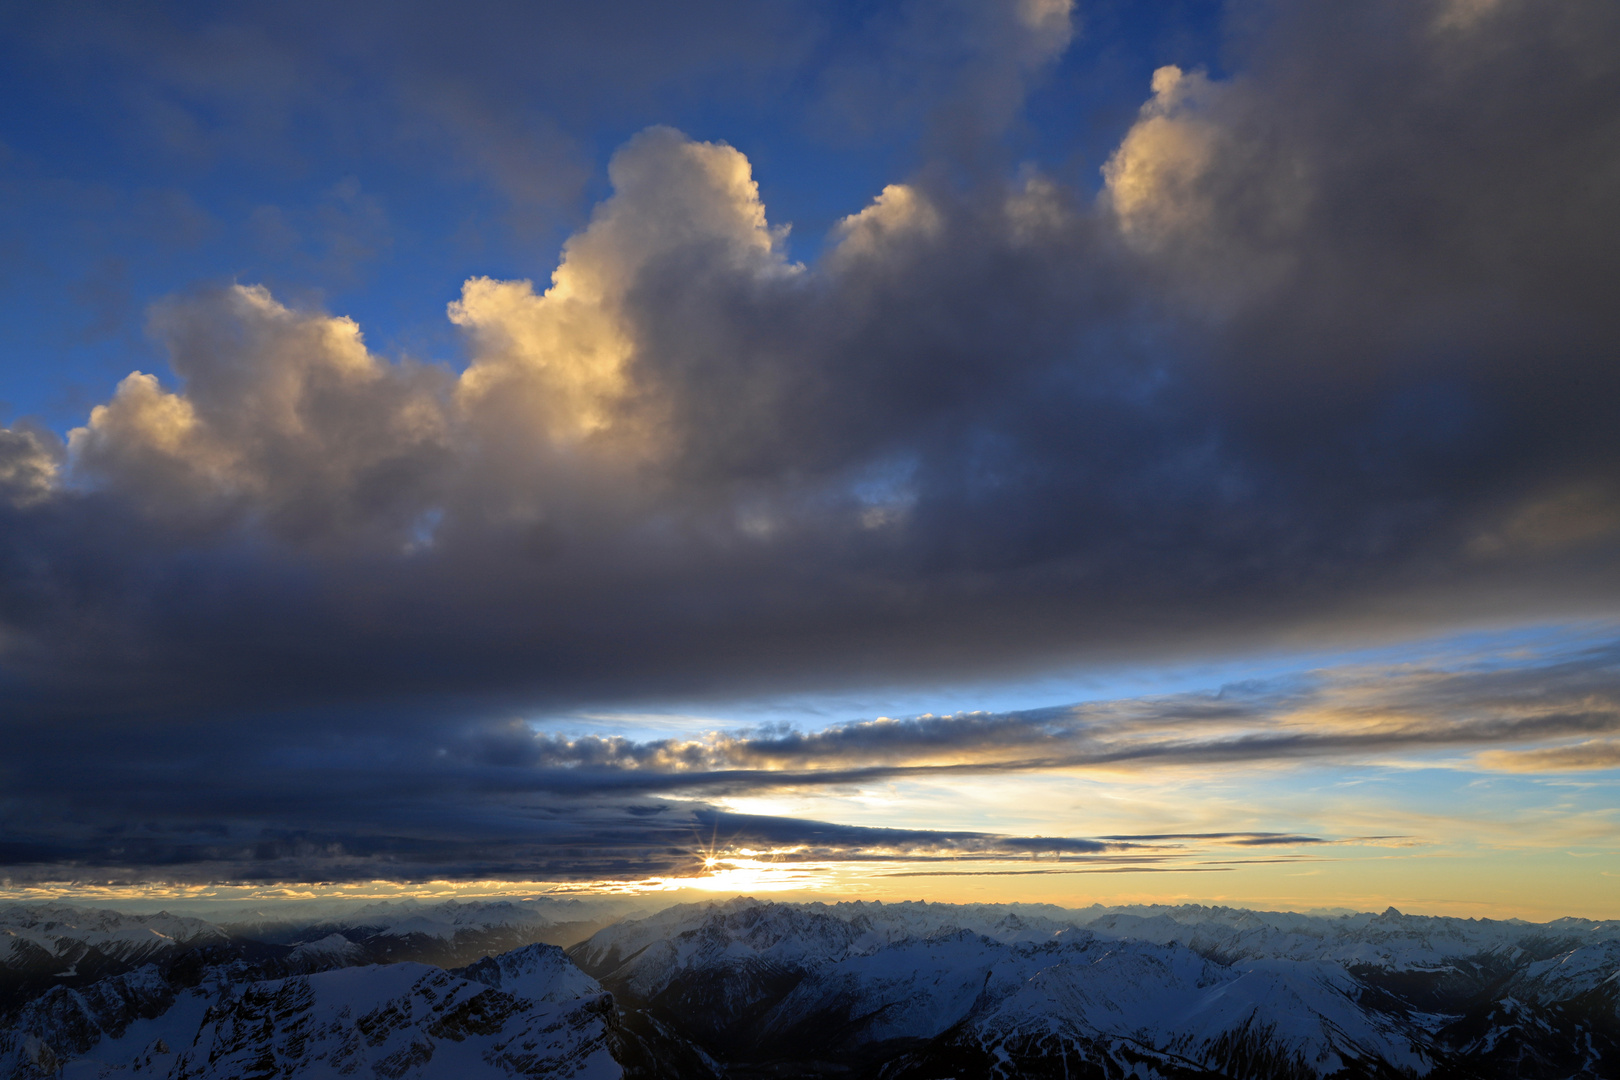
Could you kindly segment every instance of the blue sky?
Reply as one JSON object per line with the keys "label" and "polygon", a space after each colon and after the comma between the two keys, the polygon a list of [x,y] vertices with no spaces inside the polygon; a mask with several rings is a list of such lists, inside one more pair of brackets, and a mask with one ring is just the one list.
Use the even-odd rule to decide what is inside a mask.
{"label": "blue sky", "polygon": [[0,57],[0,739],[0,877],[13,892],[301,889],[806,888],[851,895],[1107,900],[1206,899],[1280,906],[1611,915],[1620,831],[1620,561],[1616,260],[1620,23],[1603,9],[1520,0],[1370,0],[1309,10],[1268,0],[801,4],[681,5],[17,5]]}
{"label": "blue sky", "polygon": [[[416,91],[381,57],[346,55],[360,43],[299,51],[300,26],[256,27],[252,15],[208,5],[165,5],[139,16],[112,8],[34,9],[4,44],[8,94],[0,108],[6,185],[4,314],[11,375],[1,396],[7,417],[34,416],[65,434],[135,364],[162,370],[164,358],[142,331],[147,305],[203,283],[267,283],[360,321],[374,350],[461,366],[466,355],[442,319],[442,307],[472,274],[545,279],[564,241],[607,192],[605,164],[615,149],[644,126],[667,123],[699,139],[728,141],[748,155],[773,221],[792,223],[792,257],[814,260],[832,226],[926,160],[926,100],[845,107],[837,101],[839,81],[905,79],[911,72],[886,70],[905,57],[903,5],[763,5],[752,26],[689,68],[677,62],[628,91],[616,92],[611,69],[537,79],[519,103],[480,101],[487,110],[509,107],[499,138],[538,137],[523,151],[548,172],[525,186],[441,146],[444,134],[423,135],[401,99]],[[1092,190],[1101,184],[1099,168],[1133,117],[1152,71],[1165,62],[1219,69],[1218,4],[1121,4],[1087,11],[1080,39],[1033,81],[1023,117],[997,138],[998,168],[1032,161]],[[497,75],[455,69],[445,78],[488,98],[510,92]],[[781,66],[748,60],[749,31],[771,38]],[[557,40],[536,43],[539,58],[570,47]],[[320,79],[320,91],[301,97],[298,79]],[[589,48],[611,58],[613,43],[597,40]]]}

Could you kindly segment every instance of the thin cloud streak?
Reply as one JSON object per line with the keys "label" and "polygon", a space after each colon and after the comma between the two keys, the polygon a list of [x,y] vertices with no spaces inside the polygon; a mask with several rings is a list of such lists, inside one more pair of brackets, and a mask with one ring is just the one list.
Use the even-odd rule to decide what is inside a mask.
{"label": "thin cloud streak", "polygon": [[[143,770],[139,782],[115,789],[89,784],[97,763],[84,757],[10,777],[11,808],[34,808],[30,820],[11,810],[2,860],[19,879],[69,875],[259,880],[403,878],[605,880],[692,874],[708,855],[756,849],[783,863],[884,864],[1057,858],[1145,865],[1219,857],[1222,851],[1376,845],[1418,839],[1387,833],[1335,837],[1314,832],[1226,829],[1113,832],[1099,836],[1012,836],[976,829],[876,828],[722,810],[689,799],[764,795],[785,790],[824,792],[944,776],[1011,777],[1091,770],[1148,772],[1216,761],[1256,770],[1466,749],[1476,754],[1539,752],[1484,749],[1554,743],[1545,768],[1567,767],[1558,739],[1617,726],[1620,674],[1616,647],[1583,645],[1570,650],[1452,657],[1450,666],[1349,666],[1193,694],[1099,702],[1023,713],[869,721],[802,733],[778,727],[693,740],[562,739],[520,723],[472,724],[446,743],[434,727],[346,748],[316,747],[297,758],[221,759],[219,769],[193,773],[198,748],[165,764],[123,763]],[[195,745],[207,733],[186,728],[179,735]],[[864,755],[882,764],[854,765]]]}
{"label": "thin cloud streak", "polygon": [[[1571,654],[1518,659],[1510,666],[1349,668],[1207,693],[1095,703],[1014,713],[865,721],[809,732],[770,730],[640,742],[619,738],[558,738],[516,723],[472,735],[474,759],[532,768],[550,776],[560,766],[581,780],[611,775],[604,783],[636,785],[641,774],[652,774],[672,790],[859,783],[914,774],[990,773],[1200,764],[1373,758],[1406,752],[1533,743],[1620,731],[1620,648],[1606,644]],[[1551,767],[1603,768],[1608,741],[1597,741],[1580,750],[1514,758],[1522,769],[1539,760]]]}

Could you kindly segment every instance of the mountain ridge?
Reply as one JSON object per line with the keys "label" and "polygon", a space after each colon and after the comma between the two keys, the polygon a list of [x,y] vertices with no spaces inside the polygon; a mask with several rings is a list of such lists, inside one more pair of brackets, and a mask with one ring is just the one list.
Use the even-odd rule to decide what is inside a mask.
{"label": "mountain ridge", "polygon": [[[539,940],[502,950],[502,937],[536,912],[468,906],[350,917],[345,935],[328,915],[299,929],[283,920],[272,943],[190,917],[138,916],[59,905],[0,908],[0,924],[61,968],[0,1011],[0,1080],[101,1079],[140,1075],[213,1080],[235,1075],[328,1076],[340,1068],[416,1080],[462,1075],[725,1080],[788,1076],[891,1080],[1029,1076],[1351,1080],[1599,1077],[1620,1058],[1620,922],[1567,918],[1544,923],[1377,913],[1306,914],[1191,905],[1101,909],[863,901],[786,903],[739,897],[675,905],[608,924],[566,950]],[[107,969],[98,975],[69,969],[93,950]],[[372,942],[380,935],[403,955],[378,964]],[[486,952],[461,964],[444,963],[481,943]]]}

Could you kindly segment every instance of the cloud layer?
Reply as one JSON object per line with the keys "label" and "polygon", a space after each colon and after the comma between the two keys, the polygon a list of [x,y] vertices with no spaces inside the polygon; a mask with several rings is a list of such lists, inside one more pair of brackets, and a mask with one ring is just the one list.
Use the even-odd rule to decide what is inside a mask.
{"label": "cloud layer", "polygon": [[[439,851],[420,822],[467,800],[446,844],[486,844],[497,872],[559,873],[577,846],[589,875],[651,864],[621,798],[850,780],[915,769],[1111,768],[1464,746],[1527,769],[1613,757],[1612,657],[1537,672],[1554,690],[1411,671],[1389,681],[1000,716],[877,722],[806,733],[639,743],[539,736],[502,718],[561,706],[1002,673],[1066,658],[1154,657],[1312,634],[1347,640],[1494,618],[1611,613],[1617,600],[1620,515],[1615,231],[1620,215],[1620,16],[1599,5],[1366,3],[1320,8],[1239,4],[1229,75],[1162,67],[1100,175],[1100,193],[1029,169],[1015,177],[965,167],[1074,32],[1065,3],[957,11],[985,46],[933,94],[936,159],[849,212],[813,263],[796,263],[739,150],[653,126],[624,143],[608,168],[612,192],[566,245],[550,283],[472,277],[446,312],[465,340],[465,364],[379,357],[357,323],[242,284],[173,297],[149,315],[169,370],[133,372],[64,439],[26,425],[0,431],[0,714],[14,862],[209,862],[198,823],[305,852]],[[896,47],[933,72],[955,22],[917,8]],[[508,809],[478,823],[491,797],[544,795],[545,841],[515,841]],[[147,817],[186,839],[121,847],[95,830]],[[29,777],[53,777],[70,760],[106,795],[70,783],[71,806]],[[339,838],[322,820],[363,822]],[[854,74],[838,93],[872,93]]]}
{"label": "cloud layer", "polygon": [[1620,653],[1612,644],[1527,655],[1478,655],[1447,665],[1352,666],[1196,693],[1088,703],[1026,712],[874,720],[805,731],[776,727],[658,740],[559,736],[534,723],[360,718],[347,711],[320,725],[281,715],[257,716],[248,725],[146,725],[137,751],[116,723],[93,729],[105,742],[54,755],[52,735],[35,733],[16,747],[29,769],[8,771],[3,863],[11,880],[250,880],[487,879],[625,881],[697,875],[705,858],[767,858],[777,864],[837,863],[1004,862],[1039,856],[1079,860],[1064,872],[1103,868],[1179,870],[1228,866],[1244,849],[1278,849],[1244,858],[1299,860],[1320,844],[1426,840],[1420,836],[1361,836],[1341,820],[1329,835],[1252,831],[1149,832],[1095,836],[1020,836],[979,829],[870,827],[726,809],[736,799],[878,788],[944,779],[1155,776],[1173,785],[1193,782],[1212,766],[1257,778],[1280,766],[1441,767],[1481,772],[1575,774],[1612,768],[1620,719]]}

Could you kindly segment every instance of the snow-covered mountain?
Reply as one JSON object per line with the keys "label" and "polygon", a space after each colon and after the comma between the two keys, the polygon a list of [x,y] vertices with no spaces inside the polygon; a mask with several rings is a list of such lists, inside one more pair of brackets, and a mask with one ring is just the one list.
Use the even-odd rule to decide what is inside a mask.
{"label": "snow-covered mountain", "polygon": [[368,1073],[389,1077],[440,1078],[576,1077],[580,1080],[609,1080],[621,1074],[608,1046],[613,999],[599,992],[586,998],[546,1001],[505,992],[414,962],[339,970],[233,988],[207,1010],[190,1044],[176,1053],[169,1075],[204,1080],[229,1080],[275,1069],[281,1075]]}
{"label": "snow-covered mountain", "polygon": [[54,985],[83,986],[151,962],[166,965],[183,962],[217,964],[233,959],[281,963],[275,974],[305,974],[354,964],[417,961],[450,968],[533,943],[572,945],[636,909],[636,903],[616,898],[544,898],[522,901],[351,904],[310,911],[294,907],[268,913],[239,910],[215,921],[168,913],[132,914],[60,904],[0,906],[0,1014]]}
{"label": "snow-covered mountain", "polygon": [[500,978],[500,985],[415,962],[358,966],[278,979],[261,979],[241,963],[206,969],[194,985],[177,985],[152,965],[76,990],[56,987],[13,1016],[0,1037],[0,1077],[19,1080],[59,1076],[79,1080],[148,1076],[184,1080],[235,1080],[239,1077],[373,1075],[403,1080],[538,1077],[614,1080],[623,1073],[614,1056],[617,1021],[613,999],[554,947],[538,945],[485,962]]}
{"label": "snow-covered mountain", "polygon": [[506,1076],[652,1077],[673,1080],[794,1076],[884,1080],[1050,1077],[1283,1080],[1559,1078],[1620,1076],[1620,923],[1569,919],[1543,924],[1364,913],[1324,916],[1188,906],[1067,910],[1043,905],[783,904],[742,899],[678,906],[604,927],[567,951],[535,940],[454,963],[377,962],[378,941],[458,959],[517,930],[532,935],[548,912],[515,905],[405,905],[251,928],[269,941],[196,920],[55,908],[6,909],[4,926],[51,957],[94,954],[117,971],[32,978],[25,997],[0,1006],[0,1079],[374,1075],[404,1078]]}
{"label": "snow-covered mountain", "polygon": [[288,970],[298,973],[308,973],[361,964],[368,962],[367,950],[339,933],[334,932],[316,940],[301,942],[291,948],[284,960]]}
{"label": "snow-covered mountain", "polygon": [[182,961],[183,957],[242,951],[222,928],[203,920],[161,912],[135,915],[55,904],[29,905],[0,905],[0,1016],[57,986],[83,987],[151,963],[169,965]]}
{"label": "snow-covered mountain", "polygon": [[602,994],[601,984],[583,972],[559,947],[537,943],[496,956],[486,957],[453,973],[517,995],[542,1001],[565,1001]]}
{"label": "snow-covered mountain", "polygon": [[370,962],[414,960],[450,967],[536,942],[570,946],[636,909],[634,903],[615,899],[546,898],[520,901],[448,901],[432,904],[387,901],[324,912],[316,918],[297,910],[281,913],[239,912],[222,924],[232,938],[301,946],[336,935],[356,945]]}
{"label": "snow-covered mountain", "polygon": [[108,910],[78,908],[65,905],[0,905],[0,968],[13,972],[67,972],[81,964],[138,963],[179,947],[227,941],[229,935],[221,928],[203,920],[161,912],[148,915],[130,915]]}
{"label": "snow-covered mountain", "polygon": [[632,1023],[680,1031],[714,1056],[762,1068],[792,1061],[877,1071],[888,1077],[1091,1075],[1305,1077],[1397,1076],[1599,1076],[1605,1060],[1620,1075],[1620,924],[1565,920],[1551,924],[1410,917],[1395,911],[1330,918],[1197,907],[1101,911],[911,904],[782,905],[740,900],[680,907],[604,930],[571,951],[576,961],[622,999]]}

